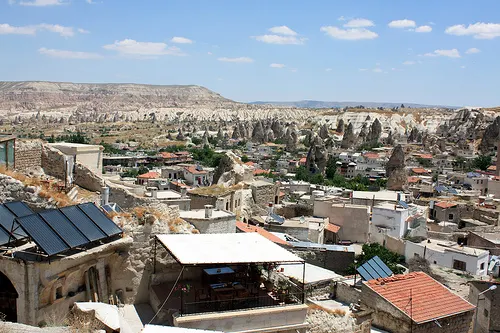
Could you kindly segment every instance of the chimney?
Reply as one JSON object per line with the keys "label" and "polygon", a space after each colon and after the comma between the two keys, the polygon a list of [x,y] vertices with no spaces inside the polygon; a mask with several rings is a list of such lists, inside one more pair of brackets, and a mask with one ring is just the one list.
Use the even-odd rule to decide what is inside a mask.
{"label": "chimney", "polygon": [[213,206],[211,205],[206,205],[204,206],[205,210],[205,218],[211,218],[213,213]]}
{"label": "chimney", "polygon": [[102,186],[101,197],[101,206],[107,205],[109,202],[109,187],[105,186],[103,188]]}
{"label": "chimney", "polygon": [[154,188],[155,189],[151,189],[151,197],[157,199],[158,189]]}
{"label": "chimney", "polygon": [[217,198],[215,208],[219,210],[225,210],[225,202],[223,198]]}
{"label": "chimney", "polygon": [[180,188],[181,197],[186,197],[187,193],[187,188],[183,187]]}
{"label": "chimney", "polygon": [[274,212],[274,204],[271,202],[269,202],[268,205],[268,214],[273,214]]}

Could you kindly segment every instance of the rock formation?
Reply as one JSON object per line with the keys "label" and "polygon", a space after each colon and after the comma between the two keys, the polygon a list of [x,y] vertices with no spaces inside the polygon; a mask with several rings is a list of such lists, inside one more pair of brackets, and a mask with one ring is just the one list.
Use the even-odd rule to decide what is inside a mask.
{"label": "rock formation", "polygon": [[498,116],[485,130],[480,144],[479,149],[482,154],[489,154],[493,152],[499,141],[500,127],[500,116]]}
{"label": "rock formation", "polygon": [[344,131],[344,121],[341,117],[341,120],[340,118],[337,124],[336,132],[341,133],[345,132]]}
{"label": "rock formation", "polygon": [[387,188],[391,190],[403,190],[407,184],[408,180],[405,165],[405,155],[402,146],[398,144],[394,149],[390,158],[386,166],[386,176],[388,179]]}
{"label": "rock formation", "polygon": [[344,134],[341,145],[341,148],[348,149],[353,148],[356,144],[356,137],[354,133],[353,124],[351,123],[350,122]]}
{"label": "rock formation", "polygon": [[314,135],[307,155],[306,162],[306,168],[312,173],[318,173],[323,174],[325,170],[328,159],[328,154],[323,141],[318,135]]}

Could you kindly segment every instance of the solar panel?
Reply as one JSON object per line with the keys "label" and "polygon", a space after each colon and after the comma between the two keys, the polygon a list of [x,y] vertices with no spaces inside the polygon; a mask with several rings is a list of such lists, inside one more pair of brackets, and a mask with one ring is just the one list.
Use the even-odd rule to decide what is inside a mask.
{"label": "solar panel", "polygon": [[4,245],[9,243],[10,240],[9,233],[6,231],[1,227],[0,228],[0,246]]}
{"label": "solar panel", "polygon": [[390,277],[393,273],[381,259],[377,255],[356,269],[364,280],[370,280],[380,278]]}
{"label": "solar panel", "polygon": [[403,207],[403,208],[408,209],[409,207],[407,203],[403,201],[398,201],[398,204]]}
{"label": "solar panel", "polygon": [[76,206],[70,206],[59,209],[85,236],[91,242],[102,239],[107,237],[105,233],[101,231],[87,215]]}
{"label": "solar panel", "polygon": [[2,225],[5,230],[9,233],[14,229],[14,235],[13,235],[16,240],[21,239],[27,237],[27,235],[24,230],[21,229],[15,219],[16,216],[8,209],[3,205],[0,205],[0,225]]}
{"label": "solar panel", "polygon": [[274,221],[275,221],[279,224],[283,224],[285,220],[284,218],[274,213],[271,213],[270,215]]}
{"label": "solar panel", "polygon": [[23,227],[40,249],[44,252],[49,256],[57,254],[64,251],[69,250],[69,246],[41,219],[40,215],[34,214],[26,216],[17,218],[18,223]]}
{"label": "solar panel", "polygon": [[393,273],[387,265],[377,256],[376,255],[373,259],[372,257],[373,262],[377,264],[380,268],[386,275],[388,277],[392,275]]}
{"label": "solar panel", "polygon": [[78,206],[84,213],[88,215],[97,226],[109,236],[113,236],[121,233],[123,231],[111,220],[98,208],[92,203],[85,203]]}
{"label": "solar panel", "polygon": [[18,202],[13,202],[5,203],[4,205],[13,213],[18,217],[23,217],[25,216],[34,214],[34,213],[25,203],[17,201]]}
{"label": "solar panel", "polygon": [[49,210],[39,213],[39,214],[52,229],[72,248],[73,248],[89,243],[89,241],[60,211],[56,210]]}

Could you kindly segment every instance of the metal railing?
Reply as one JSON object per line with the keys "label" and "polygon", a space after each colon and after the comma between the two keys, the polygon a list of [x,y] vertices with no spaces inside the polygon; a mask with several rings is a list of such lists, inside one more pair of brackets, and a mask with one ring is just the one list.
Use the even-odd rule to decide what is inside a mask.
{"label": "metal railing", "polygon": [[184,303],[181,310],[181,315],[195,314],[211,312],[230,311],[258,308],[277,306],[282,306],[290,304],[302,304],[303,294],[301,291],[300,293],[288,293],[260,296],[251,296],[243,298],[234,298],[222,300],[210,300]]}

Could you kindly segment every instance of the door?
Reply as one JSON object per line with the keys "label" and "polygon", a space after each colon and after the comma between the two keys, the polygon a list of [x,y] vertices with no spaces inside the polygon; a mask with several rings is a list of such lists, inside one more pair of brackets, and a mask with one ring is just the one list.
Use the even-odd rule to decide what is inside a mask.
{"label": "door", "polygon": [[10,280],[2,273],[0,271],[0,317],[6,321],[13,322],[17,322],[17,302],[18,294]]}

